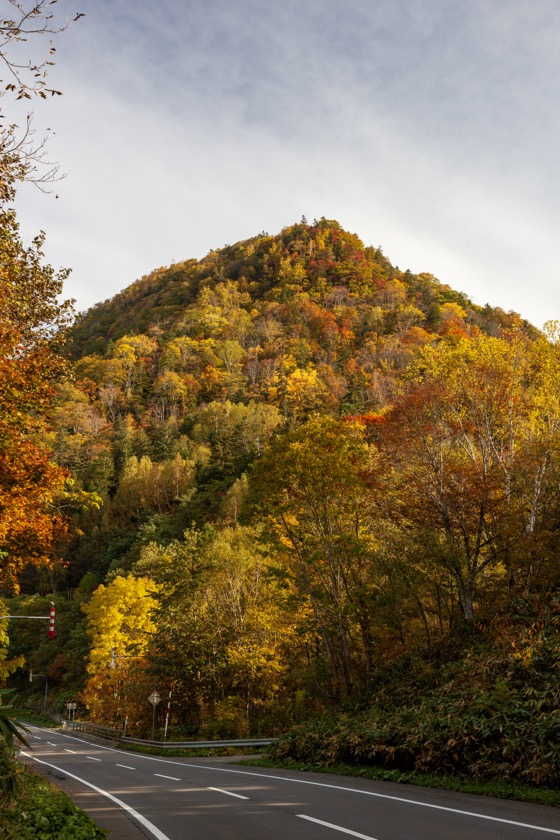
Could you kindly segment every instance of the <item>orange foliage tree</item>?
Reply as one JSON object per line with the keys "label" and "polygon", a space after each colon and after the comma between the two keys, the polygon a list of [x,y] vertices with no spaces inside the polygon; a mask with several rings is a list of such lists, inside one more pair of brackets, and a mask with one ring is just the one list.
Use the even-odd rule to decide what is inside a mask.
{"label": "orange foliage tree", "polygon": [[71,317],[71,302],[58,302],[65,273],[56,274],[51,267],[42,265],[42,235],[36,238],[28,249],[23,246],[14,212],[6,209],[0,212],[0,587],[7,592],[19,590],[18,575],[28,562],[38,565],[54,563],[57,543],[65,533],[66,525],[61,511],[57,505],[57,497],[63,490],[66,472],[54,464],[40,440],[50,411],[53,395],[53,383],[64,374],[65,364],[57,351],[64,327]]}

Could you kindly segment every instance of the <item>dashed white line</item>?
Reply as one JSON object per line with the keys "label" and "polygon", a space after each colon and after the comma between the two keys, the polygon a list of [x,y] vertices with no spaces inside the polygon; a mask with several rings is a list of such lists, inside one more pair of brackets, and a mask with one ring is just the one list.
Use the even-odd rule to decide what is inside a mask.
{"label": "dashed white line", "polygon": [[218,792],[237,798],[246,800],[250,798],[246,796],[245,796],[229,791],[212,787],[208,787],[208,790],[210,790]]}
{"label": "dashed white line", "polygon": [[95,757],[87,756],[86,757],[87,759],[97,761],[101,761],[101,759]]}
{"label": "dashed white line", "polygon": [[21,753],[25,756],[54,769],[76,780],[112,801],[129,813],[142,825],[151,833],[156,840],[170,840],[170,838],[161,831],[152,823],[126,803],[106,791],[75,775],[59,767],[43,761],[32,755],[27,753]]}
{"label": "dashed white line", "polygon": [[161,774],[154,774],[154,776],[157,776],[166,779],[177,781],[181,781],[181,779],[176,777],[173,777]]}
{"label": "dashed white line", "polygon": [[66,748],[64,748],[64,751],[69,753],[76,754],[76,751]]}
{"label": "dashed white line", "polygon": [[126,765],[118,764],[118,763],[114,766],[120,767],[125,769],[136,770],[136,768]]}
{"label": "dashed white line", "polygon": [[361,840],[376,840],[373,837],[356,832],[349,829],[326,822],[306,815],[301,814],[295,816],[323,826],[352,836],[357,838],[361,838]]}
{"label": "dashed white line", "polygon": [[52,742],[46,742],[50,745],[54,747],[58,746]]}
{"label": "dashed white line", "polygon": [[[248,771],[235,770],[221,767],[211,767],[214,772],[248,776],[270,780],[286,781],[291,783],[307,785],[363,795],[446,812],[453,813],[475,818],[529,829],[555,835],[560,837],[560,830],[532,824],[465,810],[382,793],[327,783]],[[165,758],[143,755],[141,759],[161,763],[200,770],[200,766]],[[100,745],[96,745],[98,749],[126,755],[125,751]],[[61,736],[84,744],[91,745],[91,743],[83,739],[61,733]],[[42,740],[39,736],[34,736],[37,740]]]}
{"label": "dashed white line", "polygon": [[[528,823],[487,815],[480,813],[410,799],[403,797],[380,793],[372,791],[296,778],[284,777],[276,775],[250,772],[218,767],[207,768],[216,772],[248,776],[270,780],[286,781],[291,783],[331,789],[348,793],[353,793],[406,804],[472,817],[485,820],[529,829],[555,835],[560,836],[560,830]],[[200,766],[182,762],[148,756],[143,756],[145,759],[199,770]]]}

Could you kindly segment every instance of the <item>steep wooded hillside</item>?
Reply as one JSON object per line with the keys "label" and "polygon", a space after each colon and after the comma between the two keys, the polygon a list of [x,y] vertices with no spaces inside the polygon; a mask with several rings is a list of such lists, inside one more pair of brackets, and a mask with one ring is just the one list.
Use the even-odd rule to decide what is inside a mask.
{"label": "steep wooded hillside", "polygon": [[[340,707],[366,709],[373,703],[409,708],[397,675],[406,661],[429,675],[417,709],[448,708],[439,697],[446,651],[461,650],[452,680],[479,673],[470,660],[476,647],[491,662],[499,645],[495,631],[521,640],[546,613],[546,655],[556,662],[558,566],[560,531],[560,345],[557,325],[541,334],[515,314],[477,305],[428,274],[402,272],[333,221],[295,224],[273,237],[264,234],[191,261],[157,271],[85,314],[72,332],[73,377],[56,384],[56,404],[41,441],[73,478],[65,502],[74,514],[45,575],[32,565],[20,574],[21,594],[10,610],[37,610],[37,594],[56,598],[65,635],[48,646],[13,646],[12,656],[29,656],[60,692],[81,689],[82,712],[109,723],[128,714],[130,728],[140,733],[149,729],[145,698],[154,687],[173,683],[175,733],[220,736],[282,732],[295,723]],[[556,682],[543,681],[530,663],[516,683],[516,715],[525,715],[534,676],[543,714],[559,707]],[[492,756],[484,773],[500,773],[497,756],[520,740],[510,732],[503,745],[499,727],[488,730]],[[379,756],[393,745],[365,727],[361,752]],[[406,760],[421,767],[426,755],[413,739],[424,737],[403,711],[412,746]],[[482,662],[480,683],[492,699],[503,691]],[[458,736],[452,725],[436,751],[450,751]],[[557,779],[556,756],[545,773],[527,778]],[[468,767],[480,767],[475,747]],[[509,679],[506,662],[498,679]],[[291,741],[290,755],[301,757]]]}
{"label": "steep wooded hillside", "polygon": [[322,220],[311,225],[301,222],[274,236],[262,235],[213,252],[199,262],[193,260],[156,271],[84,315],[73,330],[70,343],[76,363],[74,383],[62,387],[50,442],[59,463],[73,473],[80,489],[104,498],[103,511],[90,513],[104,533],[97,535],[95,563],[91,557],[91,539],[77,537],[70,550],[74,583],[88,569],[105,570],[137,542],[140,528],[156,528],[175,538],[192,522],[202,525],[228,515],[230,491],[275,434],[301,424],[316,414],[362,418],[371,425],[390,404],[400,377],[425,348],[476,336],[537,335],[534,329],[515,314],[480,306],[428,274],[415,275],[395,269],[377,248],[368,247],[333,221]]}

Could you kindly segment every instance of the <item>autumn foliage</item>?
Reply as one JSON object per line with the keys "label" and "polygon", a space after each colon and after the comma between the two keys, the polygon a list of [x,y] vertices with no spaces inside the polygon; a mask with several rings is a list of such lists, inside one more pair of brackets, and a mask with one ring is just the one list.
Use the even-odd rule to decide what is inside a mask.
{"label": "autumn foliage", "polygon": [[66,366],[54,346],[68,320],[70,308],[56,299],[62,288],[63,276],[56,276],[50,268],[42,265],[41,236],[28,248],[24,248],[19,238],[18,228],[13,212],[4,210],[0,215],[0,566],[0,584],[6,592],[19,590],[19,575],[26,564],[51,565],[55,562],[66,532],[65,520],[57,505],[57,499],[62,492],[67,472],[52,460],[52,456],[41,440],[52,404],[55,381],[63,375]]}
{"label": "autumn foliage", "polygon": [[[152,720],[147,694],[174,684],[171,729],[176,735],[235,736],[278,733],[334,707],[405,704],[390,725],[403,726],[411,696],[399,698],[397,674],[403,666],[436,682],[455,639],[467,670],[492,702],[501,695],[484,666],[471,669],[469,644],[480,635],[484,660],[499,642],[489,627],[523,636],[526,618],[508,619],[522,602],[545,613],[559,586],[560,360],[557,327],[542,335],[515,314],[479,306],[430,275],[398,271],[378,249],[364,247],[357,237],[325,219],[291,226],[273,238],[267,234],[155,272],[81,316],[71,334],[72,378],[59,379],[59,361],[45,343],[6,359],[11,393],[22,388],[21,438],[6,435],[4,542],[11,545],[14,580],[29,561],[52,563],[58,549],[65,564],[51,574],[54,585],[80,594],[82,661],[74,680],[86,713],[101,721],[127,723],[137,734],[150,734]],[[436,723],[429,750],[417,748],[418,731],[408,727],[409,760],[428,767],[438,751],[451,755],[457,731],[437,740]],[[65,471],[72,476],[73,499],[100,498],[99,507],[72,505],[72,530],[65,545],[60,498]],[[377,742],[365,724],[356,737],[356,756],[376,755],[390,766],[391,744]],[[38,409],[18,373],[27,365],[38,364]],[[424,695],[417,708],[448,708],[445,697]],[[528,701],[521,674],[514,706],[522,718]],[[307,734],[286,747],[294,756],[307,750]],[[466,739],[480,723],[476,715],[465,722]],[[62,680],[60,653],[50,673]],[[468,767],[481,766],[474,751]],[[23,574],[24,589],[34,582]]]}

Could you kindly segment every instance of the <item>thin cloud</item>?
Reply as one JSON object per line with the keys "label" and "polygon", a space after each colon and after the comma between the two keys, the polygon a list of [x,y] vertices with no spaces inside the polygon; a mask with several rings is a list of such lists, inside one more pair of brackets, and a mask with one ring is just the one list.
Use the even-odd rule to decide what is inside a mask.
{"label": "thin cloud", "polygon": [[560,309],[555,266],[555,232],[559,214],[556,158],[560,119],[549,105],[558,96],[560,56],[555,48],[560,28],[560,11],[556,3],[515,0],[506,5],[409,0],[402,3],[328,0],[276,3],[259,0],[125,3],[100,0],[87,9],[87,18],[60,39],[56,83],[65,91],[62,100],[38,109],[37,121],[57,127],[51,150],[70,172],[55,203],[22,189],[19,213],[28,236],[40,227],[48,231],[47,254],[53,263],[75,268],[67,287],[82,309],[111,295],[156,266],[191,257],[266,229],[273,233],[304,215],[336,218],[370,244],[379,245],[399,267],[430,271],[477,300],[516,309],[539,325]]}

